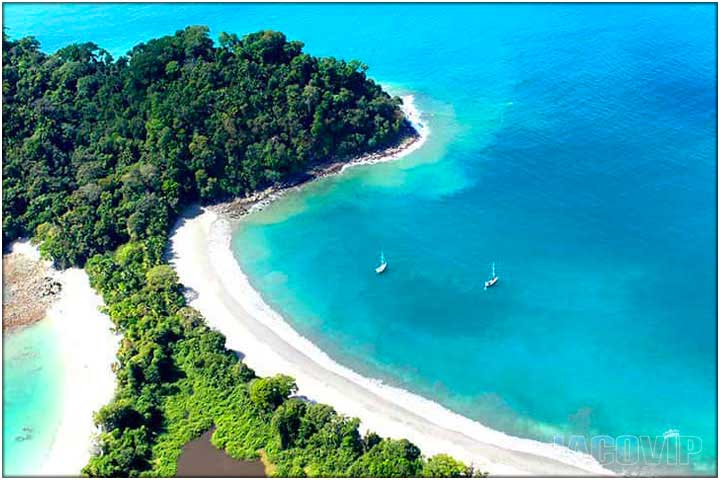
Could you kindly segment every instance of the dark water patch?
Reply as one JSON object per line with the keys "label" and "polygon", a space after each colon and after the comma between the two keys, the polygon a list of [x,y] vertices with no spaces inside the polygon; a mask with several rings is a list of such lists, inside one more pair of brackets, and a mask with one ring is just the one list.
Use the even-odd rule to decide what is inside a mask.
{"label": "dark water patch", "polygon": [[224,450],[217,449],[210,441],[214,428],[185,445],[178,460],[176,477],[266,477],[263,463],[259,460],[249,461],[237,460],[227,455]]}

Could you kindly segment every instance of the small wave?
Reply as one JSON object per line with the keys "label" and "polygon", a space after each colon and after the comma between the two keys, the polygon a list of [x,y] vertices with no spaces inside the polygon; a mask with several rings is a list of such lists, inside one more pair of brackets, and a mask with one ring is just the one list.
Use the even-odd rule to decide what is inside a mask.
{"label": "small wave", "polygon": [[[333,405],[341,414],[359,417],[364,427],[385,436],[398,438],[405,437],[417,444],[428,455],[444,452],[496,474],[583,474],[616,475],[603,467],[590,455],[572,450],[560,445],[515,437],[492,429],[454,412],[435,402],[403,389],[389,385],[378,379],[365,377],[338,363],[308,339],[297,332],[282,317],[266,303],[241,269],[232,251],[232,225],[230,220],[206,208],[202,215],[187,222],[177,229],[172,239],[175,266],[182,282],[200,293],[191,304],[202,311],[211,327],[219,329],[226,336],[228,348],[242,350],[247,364],[261,375],[286,373],[294,376],[300,389],[298,394]],[[404,96],[403,110],[422,137],[410,147],[380,160],[387,161],[402,157],[422,146],[430,132],[411,96]],[[205,249],[209,271],[205,270],[197,249]],[[273,199],[269,198],[256,209],[260,209]],[[224,292],[231,298],[230,302],[224,300]]]}
{"label": "small wave", "polygon": [[[447,452],[469,463],[479,464],[495,473],[519,474],[537,471],[537,462],[545,459],[558,464],[547,466],[540,472],[551,473],[565,465],[581,472],[609,475],[614,474],[605,469],[591,456],[559,445],[514,437],[491,429],[475,421],[458,414],[435,402],[403,389],[388,385],[378,379],[365,377],[338,363],[308,339],[297,332],[274,310],[269,306],[252,286],[248,278],[241,269],[231,249],[232,225],[230,221],[208,210],[203,214],[208,243],[207,248],[209,263],[223,290],[256,321],[271,331],[282,342],[329,373],[321,385],[326,389],[324,398],[318,399],[332,404],[341,413],[360,417],[364,426],[386,436],[405,437],[416,443],[428,454]],[[393,416],[377,416],[370,418],[353,408],[346,396],[352,396],[354,392],[345,390],[348,385],[330,386],[338,378],[373,395],[392,408]],[[288,368],[288,362],[278,363],[275,357],[255,357],[249,353],[244,361],[263,374],[271,374]],[[306,377],[301,367],[295,365],[289,373],[294,374],[302,395],[317,399],[318,391],[312,390],[318,385],[317,378]],[[246,337],[235,335],[229,325],[219,328],[236,347],[241,349],[251,341],[268,342],[272,339]],[[516,458],[505,463],[496,458],[505,458],[492,449],[504,449],[513,457],[513,452],[532,456],[531,468],[512,464],[518,463]],[[431,430],[438,428],[458,436],[447,439],[436,438],[423,431],[425,423]],[[473,443],[492,450],[494,461],[490,461],[471,448]],[[203,311],[210,323],[214,312]],[[461,446],[457,440],[461,436],[469,440]],[[337,393],[330,399],[327,394],[327,388]],[[384,428],[385,424],[394,423],[395,427]],[[276,342],[267,348],[277,348]],[[276,366],[269,366],[275,360]],[[184,283],[188,279],[180,277]]]}

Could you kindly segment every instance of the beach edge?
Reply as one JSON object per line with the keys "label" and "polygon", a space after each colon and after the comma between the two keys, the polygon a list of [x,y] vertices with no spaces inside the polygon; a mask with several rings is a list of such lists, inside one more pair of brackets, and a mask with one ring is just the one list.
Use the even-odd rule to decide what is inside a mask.
{"label": "beach edge", "polygon": [[[87,273],[81,268],[71,268],[61,271],[54,269],[49,261],[45,261],[46,274],[59,282],[63,287],[46,312],[43,322],[49,322],[54,333],[62,363],[62,374],[60,400],[61,406],[59,423],[54,433],[51,446],[34,476],[78,476],[91,457],[96,429],[93,419],[93,414],[112,399],[115,392],[116,378],[112,368],[120,343],[120,337],[113,332],[114,327],[109,317],[98,309],[104,304],[96,291],[91,287]],[[11,251],[37,261],[41,260],[38,248],[28,241],[17,241],[12,244]]]}
{"label": "beach edge", "polygon": [[[183,284],[191,291],[189,304],[203,314],[209,326],[225,334],[227,348],[241,353],[245,362],[261,376],[283,373],[295,377],[301,395],[333,406],[339,413],[360,418],[363,428],[387,437],[406,438],[419,446],[425,454],[448,453],[492,475],[526,475],[531,474],[613,476],[617,474],[604,468],[590,455],[574,451],[562,446],[514,437],[491,429],[416,394],[384,384],[380,380],[364,377],[336,362],[309,340],[299,334],[276,312],[268,305],[251,285],[235,258],[231,248],[231,222],[237,207],[226,208],[232,203],[203,209],[198,215],[196,207],[178,223],[171,237],[170,260]],[[418,139],[399,151],[367,161],[361,158],[335,170],[333,174],[341,173],[354,165],[383,162],[398,159],[421,147],[427,139],[429,128],[420,124]],[[241,215],[263,208],[285,191],[270,191],[242,203]],[[403,97],[405,114],[417,126],[421,117],[411,96]]]}

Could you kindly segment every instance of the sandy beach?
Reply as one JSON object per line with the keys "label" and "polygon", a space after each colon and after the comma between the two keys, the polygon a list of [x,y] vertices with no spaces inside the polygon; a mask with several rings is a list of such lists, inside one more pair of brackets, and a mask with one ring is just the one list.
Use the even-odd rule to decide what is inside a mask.
{"label": "sandy beach", "polygon": [[[513,437],[491,429],[451,411],[436,403],[404,390],[386,385],[376,379],[366,378],[337,363],[311,342],[297,333],[283,318],[269,307],[252,287],[236,261],[230,247],[232,225],[226,209],[214,208],[201,210],[197,209],[179,222],[171,241],[172,260],[182,283],[194,292],[190,304],[203,313],[209,325],[227,336],[227,347],[242,353],[246,363],[262,376],[284,373],[296,378],[300,395],[334,406],[339,413],[360,418],[362,431],[371,430],[383,436],[409,439],[420,447],[425,455],[446,452],[493,475],[615,475],[590,456],[557,445]],[[420,124],[420,116],[411,99],[406,96],[404,109],[420,134],[418,139],[401,151],[396,151],[387,156],[352,163],[371,163],[396,159],[422,146],[430,131]],[[247,206],[244,211],[260,208],[269,201],[266,196]]]}
{"label": "sandy beach", "polygon": [[[55,476],[60,475],[77,476],[90,458],[93,436],[95,429],[92,418],[94,412],[111,400],[115,387],[115,376],[112,370],[120,338],[111,331],[112,321],[98,310],[103,301],[90,286],[88,277],[84,270],[76,268],[59,271],[52,268],[48,262],[43,262],[46,269],[45,274],[61,284],[61,290],[45,314],[45,321],[51,322],[61,352],[63,377],[61,396],[58,400],[62,403],[61,419],[50,451],[42,465],[38,465],[37,475]],[[34,260],[39,261],[38,249],[27,242],[16,242],[13,246],[13,254],[22,255]]]}

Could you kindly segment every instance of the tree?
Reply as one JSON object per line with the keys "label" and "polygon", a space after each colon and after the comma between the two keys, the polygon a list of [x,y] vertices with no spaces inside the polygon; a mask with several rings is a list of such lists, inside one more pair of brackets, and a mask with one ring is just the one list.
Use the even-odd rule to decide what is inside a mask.
{"label": "tree", "polygon": [[174,269],[170,265],[164,264],[153,267],[146,272],[146,280],[148,288],[155,290],[159,290],[174,289],[178,282],[178,278]]}
{"label": "tree", "polygon": [[356,477],[416,477],[422,470],[422,461],[418,447],[406,440],[397,440],[383,439],[357,460],[350,468],[349,475]]}
{"label": "tree", "polygon": [[305,403],[297,399],[290,399],[278,407],[275,412],[272,419],[272,424],[278,433],[280,438],[280,444],[283,449],[292,447],[295,443],[298,437],[300,427],[306,406]]}
{"label": "tree", "polygon": [[446,454],[437,454],[428,459],[423,468],[422,473],[423,477],[438,478],[461,477],[473,477],[473,469],[458,461]]}
{"label": "tree", "polygon": [[250,384],[250,398],[255,405],[266,411],[272,411],[279,407],[289,396],[297,391],[297,387],[293,378],[285,375],[278,375],[271,377],[254,379]]}
{"label": "tree", "polygon": [[142,417],[134,408],[130,399],[118,399],[111,403],[101,408],[94,416],[94,420],[96,424],[101,426],[103,430],[107,432],[115,430],[121,430],[137,428],[142,424]]}

